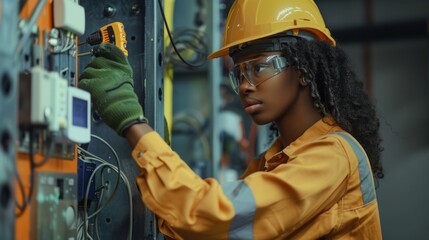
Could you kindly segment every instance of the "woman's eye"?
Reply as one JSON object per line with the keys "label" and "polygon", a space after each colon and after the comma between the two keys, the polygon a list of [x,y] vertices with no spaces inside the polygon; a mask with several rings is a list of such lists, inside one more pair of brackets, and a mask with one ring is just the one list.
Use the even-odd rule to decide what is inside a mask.
{"label": "woman's eye", "polygon": [[259,74],[266,70],[269,67],[265,64],[256,64],[254,67],[254,71],[252,71],[256,74]]}

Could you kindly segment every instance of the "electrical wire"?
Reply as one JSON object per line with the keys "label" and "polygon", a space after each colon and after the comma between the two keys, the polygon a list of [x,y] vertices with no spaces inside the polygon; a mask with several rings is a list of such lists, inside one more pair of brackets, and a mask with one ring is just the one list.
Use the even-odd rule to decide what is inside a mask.
{"label": "electrical wire", "polygon": [[[95,175],[97,171],[102,170],[102,174],[104,172],[103,171],[106,167],[110,168],[116,172],[118,172],[118,168],[112,164],[98,157],[89,157],[85,156],[83,160],[88,160],[100,162],[101,164],[96,167],[90,177],[88,181],[89,182],[91,182]],[[129,239],[132,239],[132,233],[133,229],[132,225],[133,221],[133,204],[132,200],[131,189],[128,179],[125,174],[121,171],[121,178],[126,186],[127,192],[128,192],[129,204],[130,215],[129,222],[130,222],[129,229]],[[88,214],[86,217],[86,222],[85,220],[85,216],[83,222],[79,224],[78,228],[78,232],[86,223],[86,228],[87,230],[87,225],[90,219],[94,217],[97,217],[99,212],[104,208],[100,207],[100,208],[95,211],[95,212],[88,216]],[[88,185],[85,192],[84,201],[87,202],[88,197],[89,193],[90,185]],[[84,214],[87,214],[87,207],[86,208],[84,204]],[[103,199],[101,195],[100,200]],[[96,223],[96,228],[98,229],[98,227]],[[97,236],[98,234],[97,229],[96,232]],[[88,234],[87,231],[86,234]]]}
{"label": "electrical wire", "polygon": [[178,56],[176,49],[180,52],[186,51],[187,55],[189,55],[186,60],[190,63],[195,66],[201,66],[206,63],[207,53],[208,55],[207,48],[208,50],[207,41],[205,37],[200,30],[194,29],[179,29],[175,30],[173,35],[176,48],[175,50],[172,44],[169,44],[166,49],[166,61],[176,66],[182,67],[186,67],[189,65],[184,64]]}
{"label": "electrical wire", "polygon": [[[206,61],[197,63],[198,64],[191,63],[185,60],[182,56],[177,48],[173,38],[167,22],[165,15],[164,10],[162,6],[161,0],[158,0],[158,3],[160,10],[166,29],[168,35],[172,46],[177,55],[183,63],[189,67],[200,67],[205,64]],[[205,49],[207,49],[206,47]]]}
{"label": "electrical wire", "polygon": [[[115,156],[116,161],[117,161],[119,172],[118,171],[118,176],[115,187],[113,192],[109,198],[106,202],[101,208],[102,209],[109,204],[113,197],[116,193],[118,189],[119,185],[120,177],[120,163],[118,155],[117,155],[115,150],[103,139],[95,135],[91,134],[91,138],[92,137],[98,140],[99,140],[103,143],[112,151]],[[87,217],[87,195],[86,198],[84,200],[84,218],[83,216],[84,224],[83,224],[85,236],[86,237],[88,236],[87,229],[88,220]],[[84,152],[90,153],[85,150]],[[81,148],[79,149],[83,150],[85,149]],[[96,157],[98,156],[94,155],[92,155]],[[91,181],[92,180],[88,181],[91,182]],[[96,212],[97,213],[100,211]]]}
{"label": "electrical wire", "polygon": [[[98,215],[99,217],[98,213],[95,217],[95,232],[97,239],[97,240],[101,240],[100,239],[98,224]],[[101,189],[100,195],[99,199],[102,199],[104,194],[104,186],[102,186]],[[100,202],[100,201],[97,202],[97,207],[95,208],[99,208]],[[101,174],[102,176],[103,172],[103,170]],[[101,181],[104,182],[104,180]]]}
{"label": "electrical wire", "polygon": [[[92,173],[88,182],[87,188],[86,188],[84,196],[84,213],[82,219],[84,220],[77,226],[78,235],[80,238],[78,236],[78,239],[82,239],[82,236],[81,230],[83,226],[83,233],[84,231],[85,236],[83,239],[86,239],[86,237],[90,237],[92,239],[89,235],[87,231],[88,225],[89,220],[93,217],[97,215],[100,211],[97,211],[89,216],[87,214],[87,206],[88,196],[87,192],[89,192],[90,184],[89,184],[92,180],[92,179],[95,175],[95,173],[101,168],[96,168]],[[84,157],[80,159],[83,160],[87,158],[88,157]],[[104,164],[107,165],[107,164],[108,163]]]}
{"label": "electrical wire", "polygon": [[22,35],[19,40],[17,47],[17,52],[21,52],[24,47],[27,43],[28,39],[30,36],[34,25],[38,19],[41,12],[45,5],[47,1],[48,0],[39,0],[34,8],[34,9],[32,13],[28,22],[22,30]]}
{"label": "electrical wire", "polygon": [[21,193],[23,200],[23,201],[22,205],[15,200],[16,206],[18,209],[18,213],[15,213],[16,217],[17,218],[21,217],[24,213],[31,201],[34,189],[34,177],[35,173],[34,148],[33,149],[34,141],[34,132],[33,128],[29,128],[29,150],[30,172],[30,184],[29,189],[28,196],[26,196],[25,191],[25,189],[21,178],[17,170],[15,171],[16,177]]}
{"label": "electrical wire", "polygon": [[[108,202],[108,203],[103,205],[96,210],[90,217],[91,218],[93,217],[103,210],[107,205],[112,199],[113,197],[116,193],[114,193],[116,192],[112,193],[107,202]],[[105,163],[109,163],[104,160],[96,156],[94,157],[85,157],[85,159],[92,160],[101,161],[99,162]],[[115,171],[117,172],[116,169]]]}
{"label": "electrical wire", "polygon": [[75,44],[74,39],[74,34],[70,33],[72,32],[67,32],[66,43],[65,43],[63,48],[61,50],[62,53],[69,51]]}
{"label": "electrical wire", "polygon": [[[18,185],[21,195],[21,196],[23,200],[23,204],[19,203],[15,197],[15,203],[17,208],[22,212],[26,209],[24,207],[26,199],[25,189],[21,178],[18,172],[17,168],[15,168],[15,177],[17,181]],[[18,213],[17,215],[16,213],[16,217],[19,217]]]}
{"label": "electrical wire", "polygon": [[[120,162],[119,158],[113,147],[106,141],[97,135],[91,134],[91,137],[95,138],[107,146],[113,153],[117,162],[117,166],[111,164],[94,154],[78,146],[78,150],[81,152],[84,157],[83,159],[101,162],[102,164],[98,166],[92,173],[88,182],[91,182],[93,177],[95,176],[96,171],[98,171],[100,166],[101,166],[102,171],[107,167],[112,169],[119,174],[113,192],[103,205],[100,207],[93,213],[89,217],[87,214],[87,201],[89,190],[90,185],[88,185],[86,191],[84,199],[84,209],[83,222],[78,227],[78,232],[83,225],[84,237],[90,237],[87,230],[89,219],[99,215],[97,214],[106,207],[110,202],[117,191],[119,186],[120,179],[122,179],[127,187],[128,195],[129,193],[130,213],[130,229],[129,238],[132,239],[132,230],[133,208],[132,201],[131,190],[128,179],[122,171],[121,173]],[[96,223],[96,233],[98,237],[98,227]],[[103,171],[101,175],[103,178]],[[104,189],[101,193],[103,194]]]}
{"label": "electrical wire", "polygon": [[38,162],[34,162],[34,166],[36,167],[40,167],[47,163],[48,162],[52,151],[55,145],[55,140],[54,142],[52,138],[49,138],[45,141],[49,144],[48,145],[47,149],[44,155],[44,159],[42,161]]}
{"label": "electrical wire", "polygon": [[178,131],[177,124],[182,122],[188,124],[195,132],[202,145],[205,159],[207,162],[210,158],[210,146],[209,141],[206,135],[204,134],[202,125],[201,120],[198,120],[198,117],[190,113],[182,113],[176,115],[173,120],[173,127],[172,131],[174,132]]}
{"label": "electrical wire", "polygon": [[[129,205],[129,230],[129,238],[130,240],[132,239],[133,223],[133,204],[132,199],[131,188],[128,180],[124,173],[125,172],[121,172],[121,177],[123,181],[126,186],[128,195]],[[98,215],[99,214],[95,215],[95,226],[96,230],[95,230],[97,238],[97,239],[101,239],[99,238],[98,221]],[[117,168],[113,165],[109,164],[111,165],[107,166],[117,172]],[[104,167],[101,172],[102,183],[103,182],[104,182],[103,174],[104,172],[105,167]],[[102,192],[103,194],[103,189]]]}
{"label": "electrical wire", "polygon": [[[84,199],[84,222],[83,220],[84,233],[85,237],[89,237],[92,239],[89,234],[87,230],[88,230],[88,226],[89,220],[87,210],[87,205],[88,201],[87,201],[89,193],[90,185],[91,184],[88,184],[85,192]],[[107,162],[102,164],[98,165],[94,170],[89,179],[88,182],[89,183],[92,181],[97,171],[101,169],[105,166],[108,166]],[[96,212],[97,214],[99,213],[97,212]]]}
{"label": "electrical wire", "polygon": [[103,208],[109,204],[112,199],[114,195],[117,191],[119,186],[121,169],[120,162],[119,158],[116,152],[112,146],[106,141],[97,135],[91,134],[91,138],[92,137],[98,140],[106,145],[113,153],[115,157],[116,163],[117,161],[118,175],[117,180],[112,194],[110,198],[106,202],[103,206]]}
{"label": "electrical wire", "polygon": [[61,46],[55,46],[53,50],[52,49],[52,53],[56,54],[63,53],[67,52],[75,46],[74,34],[68,31],[62,30],[64,29],[58,29],[59,33]]}

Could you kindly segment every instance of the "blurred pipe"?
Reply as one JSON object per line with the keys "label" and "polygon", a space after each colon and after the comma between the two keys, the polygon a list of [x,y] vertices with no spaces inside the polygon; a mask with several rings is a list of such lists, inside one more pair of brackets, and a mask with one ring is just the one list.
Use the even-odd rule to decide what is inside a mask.
{"label": "blurred pipe", "polygon": [[403,21],[384,23],[375,24],[348,28],[346,29],[332,30],[332,34],[338,42],[343,43],[375,42],[384,41],[388,41],[421,38],[429,36],[429,23],[428,19],[417,19],[415,20]]}
{"label": "blurred pipe", "polygon": [[[372,49],[371,44],[368,40],[364,42],[363,50],[364,82],[366,88],[369,96],[372,97],[373,95],[373,80],[372,73],[373,75],[372,60]],[[364,0],[364,4],[365,14],[366,25],[370,27],[373,25],[373,0]]]}
{"label": "blurred pipe", "polygon": [[372,65],[372,57],[371,59],[372,52],[372,48],[370,43],[369,42],[365,42],[363,46],[363,62],[364,80],[364,84],[368,94],[371,99],[373,96],[373,79],[372,74],[373,70]]}
{"label": "blurred pipe", "polygon": [[21,39],[20,37],[17,49],[18,53],[19,52],[23,49],[27,42],[31,34],[33,27],[38,19],[41,12],[45,5],[46,1],[47,0],[42,0],[38,1],[36,6],[33,11],[29,19],[27,24],[24,27],[21,32],[22,34]]}
{"label": "blurred pipe", "polygon": [[[164,115],[167,122],[169,132],[168,135],[170,136],[172,135],[173,113],[173,69],[172,65],[164,66]],[[174,8],[175,0],[164,0],[164,9],[165,15],[167,19],[166,20],[168,24],[170,29],[173,30]],[[170,44],[170,40],[168,36],[166,28],[164,26],[164,53],[166,48]]]}
{"label": "blurred pipe", "polygon": [[[221,105],[220,94],[220,85],[222,81],[222,71],[220,59],[214,59],[208,62],[209,72],[209,80],[211,92],[210,98],[212,99],[211,112],[212,119],[211,120],[212,131],[211,132],[211,159],[212,163],[211,167],[210,172],[212,176],[218,176],[219,170],[219,166],[218,162],[221,156],[221,147],[219,139],[220,133],[219,119],[219,109]],[[208,35],[211,36],[211,40],[209,40],[210,47],[210,51],[221,48],[221,32],[219,29],[221,23],[220,12],[220,1],[215,0],[213,1],[207,1],[212,3],[208,5],[208,9],[212,10],[207,12],[208,19],[210,19],[208,29]]]}

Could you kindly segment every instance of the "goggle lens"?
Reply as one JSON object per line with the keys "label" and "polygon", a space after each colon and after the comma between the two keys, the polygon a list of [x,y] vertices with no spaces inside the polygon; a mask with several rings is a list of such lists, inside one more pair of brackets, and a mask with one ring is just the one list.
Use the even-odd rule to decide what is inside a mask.
{"label": "goggle lens", "polygon": [[247,80],[249,84],[256,87],[264,82],[269,79],[278,74],[283,70],[290,66],[285,57],[278,55],[272,55],[274,56],[261,57],[253,59],[237,64],[230,70],[229,75],[231,85],[234,91],[238,94],[239,92],[239,88],[244,77]]}

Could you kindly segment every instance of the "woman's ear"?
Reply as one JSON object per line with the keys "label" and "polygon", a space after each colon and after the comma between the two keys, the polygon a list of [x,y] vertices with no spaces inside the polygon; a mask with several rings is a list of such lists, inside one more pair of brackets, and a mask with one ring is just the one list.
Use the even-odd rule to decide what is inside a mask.
{"label": "woman's ear", "polygon": [[306,81],[304,77],[300,77],[302,78],[299,78],[299,84],[300,82],[301,86],[305,86],[304,87],[308,85],[307,79]]}
{"label": "woman's ear", "polygon": [[305,70],[301,69],[296,69],[298,75],[299,83],[300,85],[305,87],[306,86],[308,85],[308,81],[306,80],[305,79]]}

